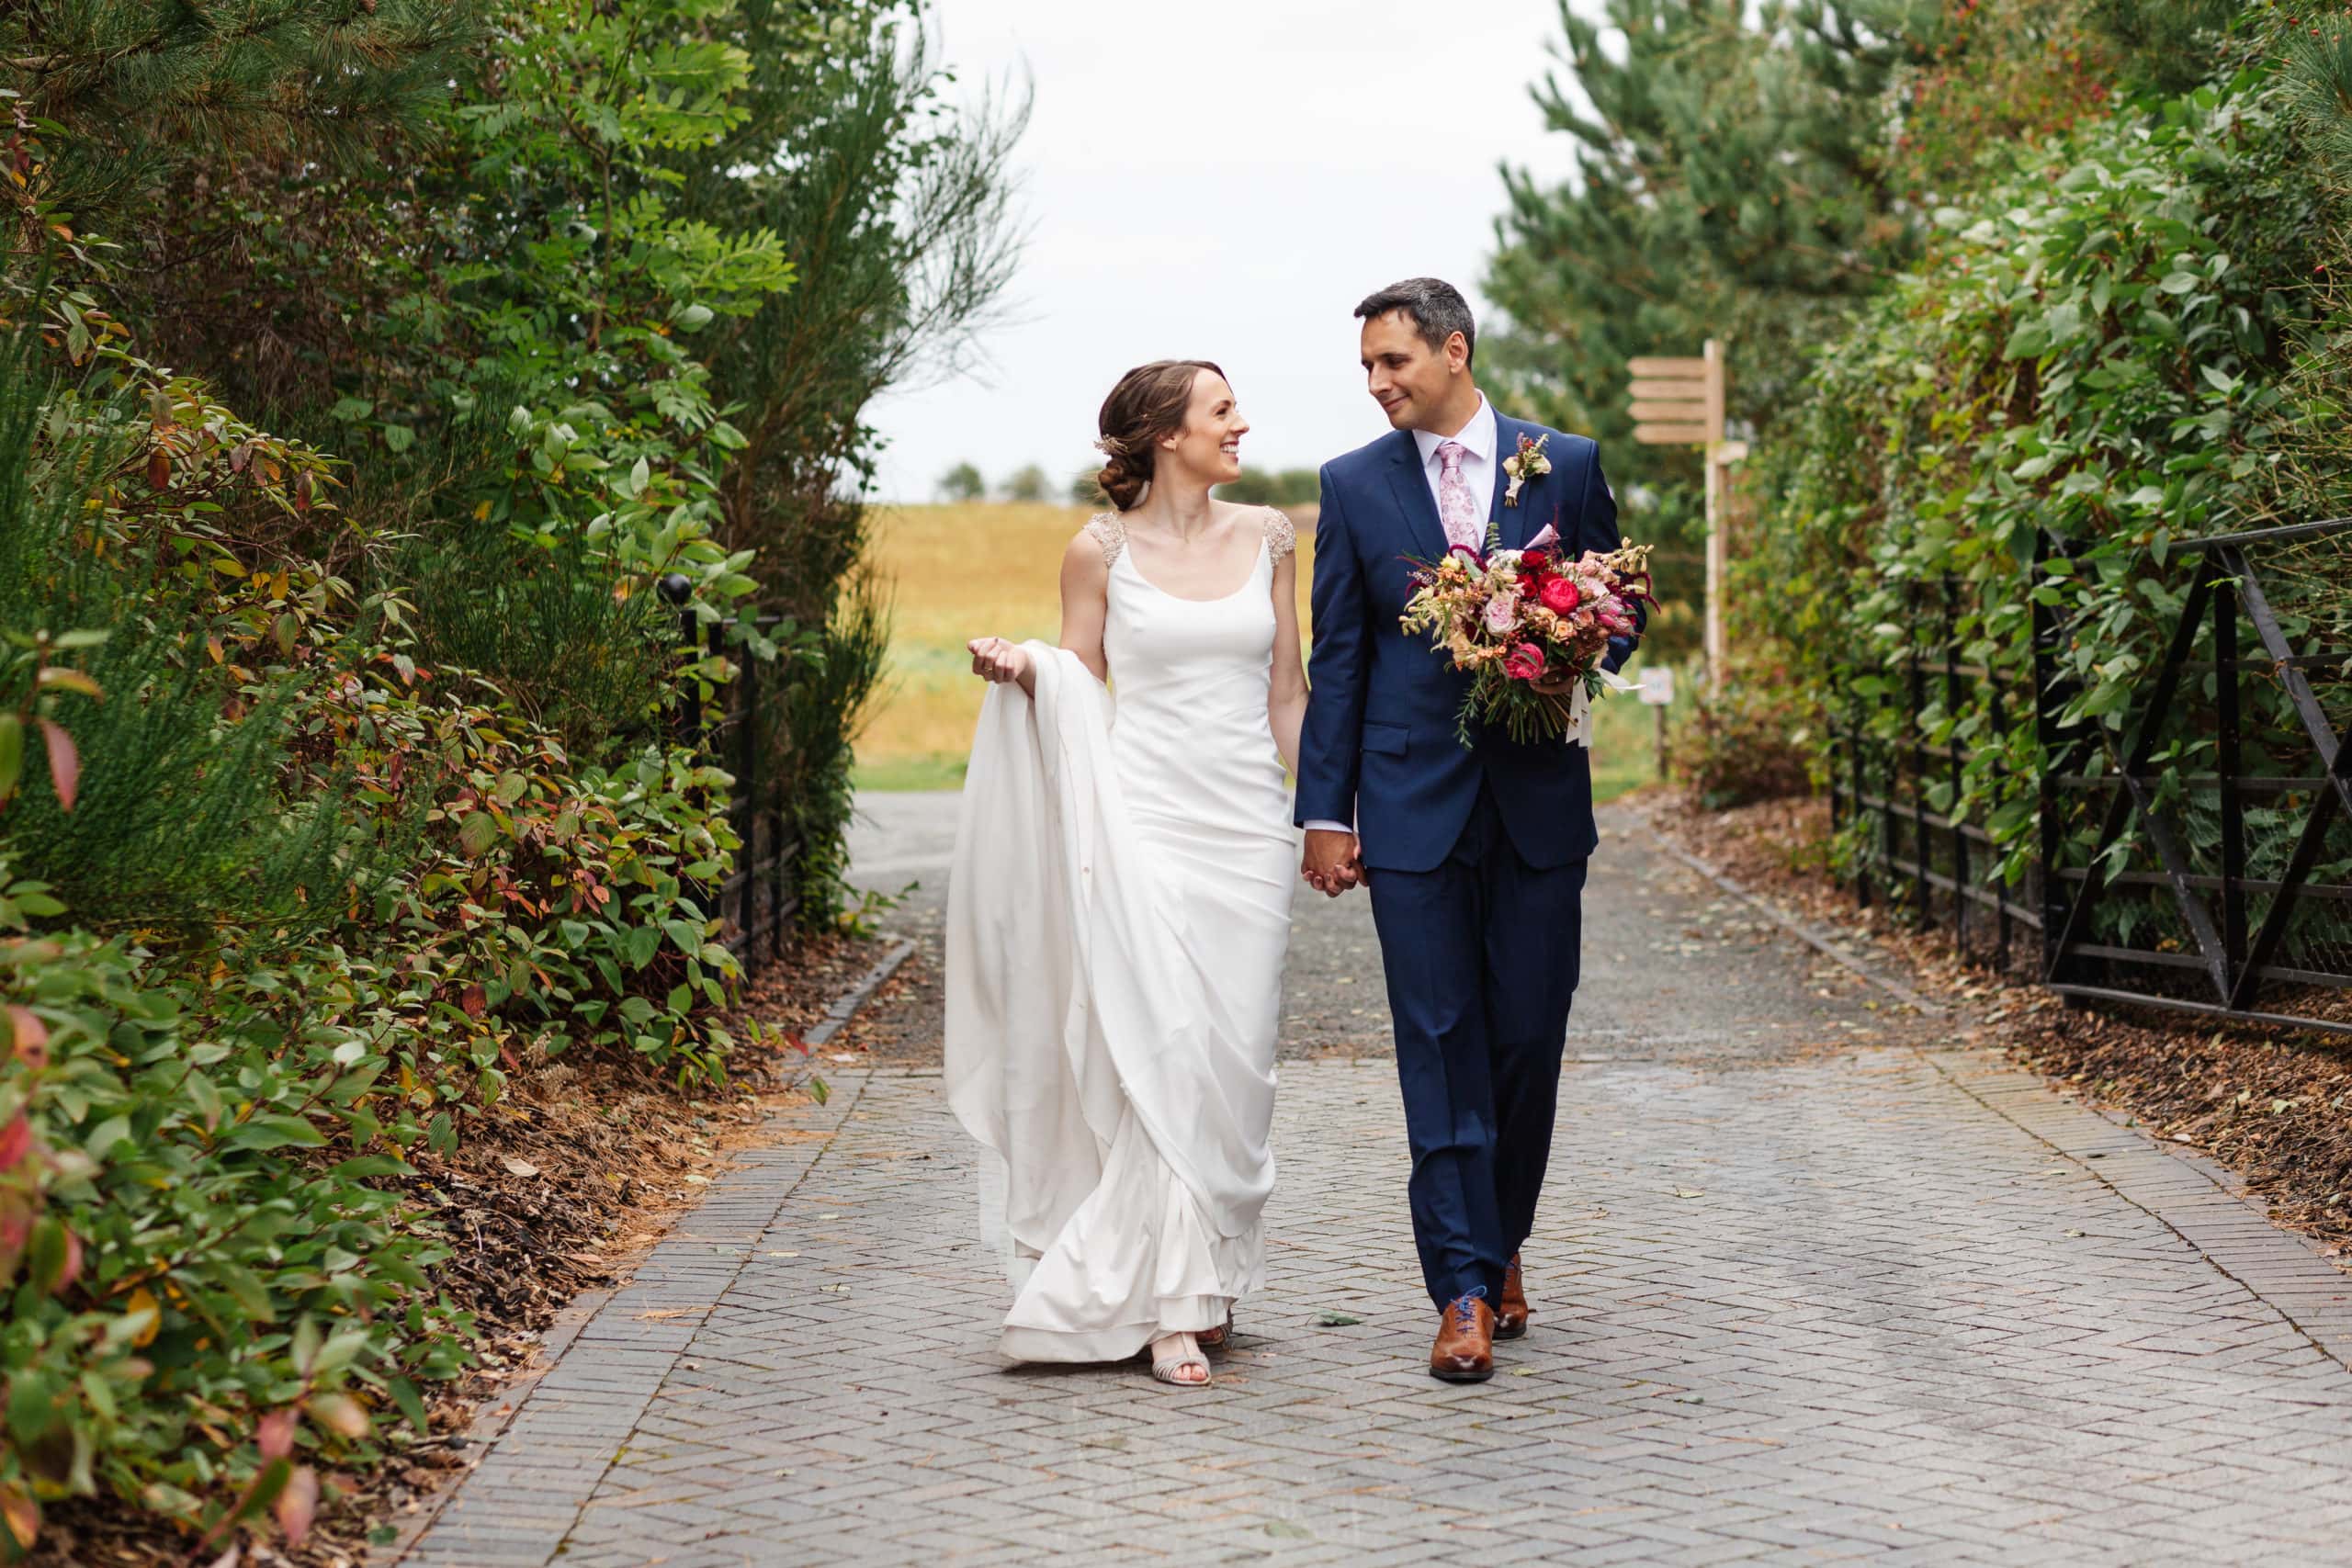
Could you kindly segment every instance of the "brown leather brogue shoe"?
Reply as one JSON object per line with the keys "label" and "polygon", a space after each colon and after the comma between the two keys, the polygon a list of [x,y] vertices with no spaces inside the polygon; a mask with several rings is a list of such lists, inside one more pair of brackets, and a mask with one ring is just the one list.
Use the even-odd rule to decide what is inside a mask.
{"label": "brown leather brogue shoe", "polygon": [[1442,1312],[1440,1327],[1430,1357],[1430,1375],[1447,1382],[1481,1382],[1491,1378],[1494,1370],[1491,1347],[1494,1331],[1494,1314],[1481,1291],[1457,1298]]}
{"label": "brown leather brogue shoe", "polygon": [[1526,1333],[1532,1310],[1524,1292],[1520,1255],[1514,1252],[1508,1263],[1495,1321],[1494,1337],[1498,1340],[1517,1339]]}

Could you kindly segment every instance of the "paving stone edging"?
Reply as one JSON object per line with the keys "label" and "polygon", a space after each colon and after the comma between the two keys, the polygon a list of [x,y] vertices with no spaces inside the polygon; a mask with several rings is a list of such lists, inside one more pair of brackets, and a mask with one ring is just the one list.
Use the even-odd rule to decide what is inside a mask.
{"label": "paving stone edging", "polygon": [[[1994,1050],[1955,1048],[1916,1052],[1957,1089],[2079,1167],[2122,1200],[2168,1229],[2218,1271],[2271,1307],[2320,1352],[2352,1371],[2352,1281],[2312,1238],[2271,1223],[2266,1203],[2224,1168],[2200,1156],[2167,1146],[2107,1111],[2054,1090],[2041,1076],[2014,1067]],[[2301,1257],[2279,1245],[2281,1237],[2300,1247]]]}
{"label": "paving stone edging", "polygon": [[[560,1311],[544,1332],[533,1365],[481,1406],[460,1440],[472,1461],[401,1523],[393,1541],[377,1550],[384,1564],[401,1564],[468,1486],[514,1484],[554,1515],[570,1499],[567,1523],[548,1537],[549,1558],[617,1454],[564,1453],[560,1462],[547,1463],[559,1451],[532,1441],[528,1456],[503,1459],[535,1434],[521,1430],[534,1395],[559,1371],[564,1353],[580,1338],[662,1343],[658,1368],[649,1359],[646,1379],[612,1393],[598,1424],[622,1414],[610,1405],[634,1403],[621,1429],[629,1429],[685,1348],[695,1325],[726,1289],[711,1288],[706,1269],[692,1270],[684,1305],[647,1304],[667,1280],[647,1279],[673,1239],[689,1239],[713,1228],[707,1221],[715,1211],[741,1211],[741,1224],[725,1227],[738,1241],[718,1247],[739,1269],[752,1245],[815,1168],[859,1103],[873,1076],[867,1069],[853,1086],[837,1084],[824,1109],[831,1113],[819,1135],[779,1146],[764,1145],[738,1154],[738,1168],[720,1178],[621,1287],[586,1291]],[[902,941],[835,1002],[803,1039],[813,1049],[828,1043],[914,952],[916,943]],[[676,1324],[675,1333],[649,1335],[635,1324]]]}
{"label": "paving stone edging", "polygon": [[[2002,1054],[1986,1048],[1914,1051],[1958,1090],[2075,1164],[2125,1201],[2172,1232],[2223,1275],[2274,1309],[2320,1352],[2352,1371],[2352,1280],[2312,1239],[2272,1224],[2267,1204],[2225,1168],[2201,1156],[2165,1145],[2108,1111],[2055,1090],[2043,1077],[2012,1066]],[[1943,1016],[1949,1011],[1848,953],[1826,934],[1683,850],[1653,824],[1651,830],[1669,854],[1791,933],[1926,1015]],[[2309,1263],[2279,1248],[2281,1235],[2299,1245]]]}
{"label": "paving stone edging", "polygon": [[[381,1561],[402,1563],[429,1529],[461,1507],[460,1498],[495,1494],[503,1520],[526,1517],[550,1560],[619,1452],[592,1438],[594,1432],[630,1431],[756,1242],[825,1156],[861,1100],[873,1075],[869,1070],[829,1097],[816,1137],[742,1151],[736,1169],[718,1179],[642,1261],[633,1278],[616,1289],[587,1292],[557,1315],[534,1368],[485,1407],[467,1434],[468,1450],[480,1455],[406,1524]],[[564,1376],[564,1353],[585,1340],[628,1362],[628,1374],[574,1382]],[[711,1243],[714,1263],[675,1257],[680,1243]]]}
{"label": "paving stone edging", "polygon": [[824,1017],[803,1036],[804,1043],[812,1048],[828,1043],[880,987],[916,950],[917,942],[904,939],[890,950],[854,986],[832,1004]]}

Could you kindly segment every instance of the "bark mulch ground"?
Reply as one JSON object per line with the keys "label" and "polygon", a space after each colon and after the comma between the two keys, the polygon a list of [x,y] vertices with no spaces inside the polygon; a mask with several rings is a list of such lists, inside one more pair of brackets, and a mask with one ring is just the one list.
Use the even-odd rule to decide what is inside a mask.
{"label": "bark mulch ground", "polygon": [[[310,1537],[298,1551],[266,1540],[245,1541],[227,1568],[355,1568],[467,1463],[465,1430],[531,1367],[543,1333],[559,1310],[582,1292],[618,1284],[719,1171],[732,1150],[757,1140],[769,1110],[823,1090],[826,1067],[865,1056],[870,1006],[823,1047],[805,1053],[797,1040],[895,944],[874,937],[810,937],[748,986],[729,1021],[741,1039],[758,1020],[762,1042],[739,1047],[728,1087],[684,1089],[638,1063],[605,1058],[559,1058],[512,1077],[503,1102],[473,1119],[464,1145],[446,1159],[417,1151],[406,1189],[419,1223],[436,1224],[454,1249],[433,1282],[457,1306],[478,1314],[478,1367],[457,1382],[428,1392],[434,1437],[396,1448],[370,1472],[323,1477],[330,1492]],[[191,1540],[106,1501],[51,1506],[34,1562],[47,1568],[138,1568],[190,1562]],[[906,982],[892,982],[875,999],[886,1003]]]}
{"label": "bark mulch ground", "polygon": [[[2327,1034],[2267,1026],[2196,1022],[2154,1010],[2076,1010],[2030,985],[2030,972],[1963,958],[1945,932],[1916,930],[1883,907],[1864,912],[1828,873],[1826,803],[1816,800],[1775,801],[1722,813],[1699,813],[1679,797],[1662,796],[1649,807],[1654,826],[1725,874],[1831,932],[1873,943],[1902,957],[1924,994],[1964,1008],[1981,1027],[1976,1037],[2075,1093],[2229,1169],[2267,1204],[2273,1223],[2320,1238],[2336,1257],[2352,1250],[2352,1051]],[[2034,932],[2020,931],[2019,960],[2030,964]]]}

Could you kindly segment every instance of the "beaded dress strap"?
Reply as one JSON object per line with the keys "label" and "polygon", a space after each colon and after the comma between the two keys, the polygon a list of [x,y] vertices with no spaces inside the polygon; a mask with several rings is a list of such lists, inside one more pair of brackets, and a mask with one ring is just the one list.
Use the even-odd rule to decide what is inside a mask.
{"label": "beaded dress strap", "polygon": [[1277,563],[1294,553],[1296,542],[1295,527],[1286,515],[1279,510],[1268,508],[1264,524],[1264,535],[1271,561]]}
{"label": "beaded dress strap", "polygon": [[1102,549],[1106,567],[1114,564],[1125,548],[1126,536],[1123,524],[1115,513],[1098,513],[1089,519],[1085,525],[1085,531],[1093,536]]}

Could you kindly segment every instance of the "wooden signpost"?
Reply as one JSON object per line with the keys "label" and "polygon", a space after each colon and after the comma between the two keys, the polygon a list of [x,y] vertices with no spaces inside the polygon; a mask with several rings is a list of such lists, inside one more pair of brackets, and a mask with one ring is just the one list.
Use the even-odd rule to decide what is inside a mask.
{"label": "wooden signpost", "polygon": [[1709,338],[1700,357],[1638,357],[1630,361],[1632,409],[1636,442],[1646,445],[1695,445],[1705,448],[1706,563],[1705,652],[1709,693],[1720,696],[1724,656],[1722,617],[1722,600],[1729,467],[1747,456],[1746,444],[1724,439],[1726,374],[1721,344]]}

